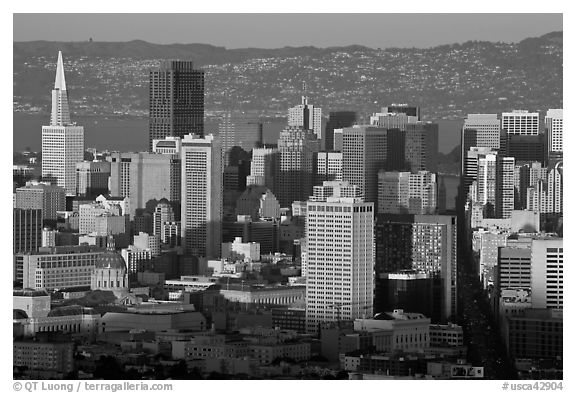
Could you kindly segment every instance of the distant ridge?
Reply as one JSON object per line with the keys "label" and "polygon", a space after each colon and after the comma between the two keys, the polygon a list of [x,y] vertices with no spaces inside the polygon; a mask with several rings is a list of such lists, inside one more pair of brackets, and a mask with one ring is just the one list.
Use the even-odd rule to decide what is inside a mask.
{"label": "distant ridge", "polygon": [[[111,57],[143,59],[170,59],[193,60],[199,65],[238,62],[253,58],[278,57],[313,56],[324,55],[333,52],[373,52],[379,50],[360,45],[353,45],[338,47],[317,48],[313,46],[293,47],[289,46],[275,49],[247,48],[237,49],[227,49],[223,47],[206,44],[193,43],[189,44],[155,44],[140,40],[135,40],[126,42],[106,42],[90,41],[68,42],[40,41],[14,42],[13,46],[14,62],[29,56],[52,56],[60,50],[68,57],[78,57],[82,56],[107,58]],[[552,41],[557,44],[562,43],[563,35],[562,31],[546,33],[542,37],[528,38],[520,42],[519,46],[528,46],[537,45],[545,41]],[[462,44],[447,44],[420,50],[434,50],[435,48],[455,45],[466,46],[472,44],[493,44],[488,41],[469,41]],[[413,48],[387,48],[402,51],[411,51]]]}

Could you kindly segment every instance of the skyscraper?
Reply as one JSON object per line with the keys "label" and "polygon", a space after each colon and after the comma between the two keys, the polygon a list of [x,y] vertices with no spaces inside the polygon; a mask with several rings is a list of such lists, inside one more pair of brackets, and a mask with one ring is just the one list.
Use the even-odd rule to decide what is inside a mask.
{"label": "skyscraper", "polygon": [[280,173],[277,179],[277,193],[275,193],[282,207],[289,207],[293,201],[305,201],[312,192],[314,177],[314,153],[318,152],[320,143],[316,136],[312,130],[299,127],[291,127],[289,126],[280,133],[280,138],[278,141],[278,149],[280,153]]}
{"label": "skyscraper", "polygon": [[378,170],[386,167],[388,147],[387,131],[385,128],[370,126],[355,126],[343,129],[343,145],[342,149],[343,159],[343,168],[342,166],[343,180],[353,185],[357,185],[365,202],[377,202]]}
{"label": "skyscraper", "polygon": [[101,194],[107,194],[110,175],[110,163],[105,161],[104,162],[84,161],[76,164],[76,195],[87,198],[94,198]]}
{"label": "skyscraper", "polygon": [[342,152],[337,152],[324,151],[316,153],[315,157],[315,167],[316,169],[314,185],[321,185],[325,181],[342,181]]}
{"label": "skyscraper", "polygon": [[563,309],[563,238],[550,238],[548,239],[534,239],[532,243],[531,268],[532,308],[542,308]]}
{"label": "skyscraper", "polygon": [[434,311],[438,315],[441,322],[455,318],[457,306],[457,291],[456,287],[457,273],[457,260],[456,217],[447,215],[378,215],[376,226],[376,274],[397,272],[403,270],[414,270],[435,276],[441,280],[441,298],[438,303],[440,309]]}
{"label": "skyscraper", "polygon": [[257,148],[252,150],[252,159],[250,169],[250,174],[247,179],[247,185],[264,185],[274,193],[276,193],[278,181],[277,179],[280,165],[280,153],[278,149],[270,148]]}
{"label": "skyscraper", "polygon": [[515,159],[512,157],[505,157],[498,155],[496,159],[496,169],[495,210],[496,218],[510,218],[511,214],[514,209],[514,179]]}
{"label": "skyscraper", "polygon": [[514,110],[511,112],[502,113],[501,124],[501,129],[506,131],[507,134],[518,135],[538,135],[539,131],[539,114],[536,112],[531,113],[526,110]]}
{"label": "skyscraper", "polygon": [[308,97],[302,95],[302,103],[289,109],[288,114],[288,127],[301,127],[305,129],[313,130],[317,138],[318,139],[322,139],[322,109],[308,103]]}
{"label": "skyscraper", "polygon": [[110,195],[114,197],[128,197],[130,201],[130,215],[133,219],[137,209],[146,207],[147,202],[154,199],[158,200],[165,198],[171,201],[179,201],[181,190],[181,162],[178,156],[170,154],[160,154],[144,152],[136,153],[120,153],[114,152],[107,158],[110,162]]}
{"label": "skyscraper", "polygon": [[496,114],[468,114],[464,122],[462,129],[462,153],[463,163],[462,167],[464,170],[464,158],[471,147],[484,147],[496,150],[500,149],[500,131],[501,123]]}
{"label": "skyscraper", "polygon": [[432,123],[424,123],[420,122],[413,124],[407,124],[405,134],[405,159],[413,172],[417,171],[426,170],[432,172],[436,172],[438,163],[438,124]]}
{"label": "skyscraper", "polygon": [[551,153],[558,153],[563,152],[563,109],[549,109],[546,114],[545,119],[545,131],[547,135],[548,155],[550,159]]}
{"label": "skyscraper", "polygon": [[262,137],[263,125],[256,116],[245,115],[237,113],[227,112],[223,116],[218,125],[218,133],[222,143],[222,148],[224,153],[228,152],[233,146],[238,146],[248,152],[262,144]]}
{"label": "skyscraper", "polygon": [[436,174],[431,173],[427,171],[419,171],[418,173],[402,172],[388,172],[381,170],[378,174],[378,213],[397,214],[432,214],[436,212],[438,199],[438,187]]}
{"label": "skyscraper", "polygon": [[50,185],[43,183],[35,183],[29,182],[26,186],[16,189],[15,204],[14,208],[21,209],[42,209],[42,217],[44,225],[49,224],[55,226],[57,218],[57,211],[65,211],[65,193],[63,188],[58,186]]}
{"label": "skyscraper", "polygon": [[84,157],[84,128],[71,122],[63,64],[62,53],[59,51],[55,82],[52,92],[52,105],[50,125],[42,127],[42,178],[55,180],[57,185],[64,188],[67,195],[76,195],[76,163],[83,161]]}
{"label": "skyscraper", "polygon": [[346,189],[352,192],[358,192],[347,183],[324,182],[324,186],[318,186],[314,188],[327,187],[327,192],[315,192],[315,195],[323,194],[325,199],[317,197],[307,203],[306,237],[307,245],[307,268],[306,313],[307,332],[316,333],[320,322],[351,320],[372,315],[373,300],[374,240],[374,207],[373,203],[368,203],[357,197],[329,196],[350,194]]}
{"label": "skyscraper", "polygon": [[177,136],[182,137],[190,133],[202,136],[204,131],[204,70],[194,69],[193,62],[172,60],[163,62],[158,68],[150,70],[149,102],[149,143],[151,152],[154,139],[162,139],[169,136]]}
{"label": "skyscraper", "polygon": [[197,256],[212,258],[219,257],[221,249],[222,235],[222,219],[223,209],[222,192],[223,188],[222,177],[222,163],[221,142],[211,134],[203,138],[193,134],[185,136],[182,140],[181,162],[181,196],[181,215],[182,243],[187,253]]}
{"label": "skyscraper", "polygon": [[337,111],[335,112],[330,112],[329,117],[325,127],[325,148],[328,152],[334,150],[334,130],[352,126],[356,123],[357,117],[356,112],[350,111]]}

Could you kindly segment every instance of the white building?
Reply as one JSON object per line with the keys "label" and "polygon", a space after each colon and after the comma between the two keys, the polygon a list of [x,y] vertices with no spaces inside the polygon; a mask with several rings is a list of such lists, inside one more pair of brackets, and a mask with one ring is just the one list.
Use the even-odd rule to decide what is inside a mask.
{"label": "white building", "polygon": [[549,109],[546,114],[545,119],[545,127],[548,139],[548,152],[563,152],[563,109]]}
{"label": "white building", "polygon": [[508,135],[538,135],[539,131],[539,115],[536,111],[531,113],[526,110],[514,110],[511,112],[502,113],[501,124],[502,130],[506,130]]}
{"label": "white building", "polygon": [[265,186],[270,189],[273,193],[276,192],[276,182],[277,172],[279,169],[279,160],[280,154],[278,149],[272,148],[254,148],[252,152],[251,170],[250,174],[247,178],[247,186],[252,185],[260,185]]}
{"label": "white building", "polygon": [[432,214],[436,212],[438,196],[438,187],[436,174],[426,171],[420,171],[416,173],[404,172],[388,172],[381,170],[378,174],[378,213],[401,214],[405,213],[414,214]]}
{"label": "white building", "polygon": [[52,91],[52,108],[50,125],[42,127],[42,178],[55,178],[58,186],[63,187],[68,195],[76,195],[76,163],[84,161],[84,128],[71,122],[63,64],[62,53],[59,51],[54,89]]}
{"label": "white building", "polygon": [[544,308],[563,309],[563,238],[553,238],[551,239],[534,239],[532,243],[531,270],[532,308]]}
{"label": "white building", "polygon": [[181,162],[182,166],[181,179],[182,190],[181,195],[182,201],[181,206],[182,244],[189,253],[198,256],[204,256],[210,258],[219,257],[221,245],[221,228],[223,204],[222,199],[223,186],[222,181],[222,160],[221,145],[218,139],[211,135],[201,138],[194,134],[188,134],[182,140]]}
{"label": "white building", "polygon": [[[347,198],[327,196],[325,200],[309,201],[307,205],[306,236],[307,252],[306,322],[308,331],[313,333],[317,331],[319,323],[326,321],[334,321],[338,319],[351,320],[367,315],[372,315],[374,285],[373,281],[374,259],[374,204],[365,202],[360,198]],[[342,182],[341,187],[347,187],[347,183]],[[337,191],[338,187],[330,186]]]}
{"label": "white building", "polygon": [[121,255],[126,263],[128,272],[131,273],[135,273],[144,272],[146,269],[146,264],[151,258],[151,253],[149,249],[142,249],[132,245],[127,248],[121,250]]}
{"label": "white building", "polygon": [[181,138],[174,136],[168,136],[163,139],[153,139],[153,147],[152,151],[155,153],[164,154],[174,155],[179,156],[181,149]]}
{"label": "white building", "polygon": [[288,114],[288,126],[303,127],[306,129],[314,130],[314,133],[317,137],[317,139],[322,139],[322,109],[309,104],[308,103],[308,97],[302,95],[302,103],[289,109]]}
{"label": "white building", "polygon": [[245,261],[260,261],[260,244],[255,242],[249,242],[243,243],[241,237],[236,237],[233,243],[222,243],[222,258],[233,259],[239,258]]}
{"label": "white building", "polygon": [[317,153],[316,160],[316,180],[315,184],[321,184],[322,181],[342,181],[342,152],[332,152],[322,151]]}

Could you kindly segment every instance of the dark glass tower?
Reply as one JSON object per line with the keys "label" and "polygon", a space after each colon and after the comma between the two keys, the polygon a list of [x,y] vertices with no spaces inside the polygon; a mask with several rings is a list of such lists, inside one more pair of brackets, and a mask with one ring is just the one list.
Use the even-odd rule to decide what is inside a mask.
{"label": "dark glass tower", "polygon": [[330,112],[328,121],[325,127],[325,148],[328,152],[334,150],[334,130],[347,127],[350,127],[356,123],[357,117],[356,112],[350,111],[339,111],[335,112]]}
{"label": "dark glass tower", "polygon": [[150,100],[149,115],[149,147],[152,152],[152,139],[160,139],[170,136],[182,137],[187,134],[193,133],[203,137],[204,123],[204,71],[193,68],[193,62],[172,60],[162,63],[159,68],[150,70],[150,79],[149,96]]}

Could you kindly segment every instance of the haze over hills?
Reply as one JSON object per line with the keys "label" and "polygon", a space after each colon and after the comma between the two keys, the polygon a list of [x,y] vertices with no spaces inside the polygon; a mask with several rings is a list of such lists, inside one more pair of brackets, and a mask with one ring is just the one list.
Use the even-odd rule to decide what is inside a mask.
{"label": "haze over hills", "polygon": [[266,115],[285,114],[287,108],[299,102],[304,80],[311,102],[323,108],[325,115],[331,110],[348,109],[359,111],[363,117],[392,102],[405,102],[421,106],[425,120],[463,118],[467,113],[488,112],[495,113],[512,109],[545,110],[552,107],[562,107],[562,82],[563,32],[555,32],[513,43],[471,41],[461,44],[444,45],[426,49],[402,48],[377,49],[358,46],[324,48],[308,47],[288,47],[276,49],[230,49],[202,44],[183,44],[161,45],[142,41],[118,42],[57,42],[39,41],[14,43],[14,111],[45,114],[48,110],[58,49],[63,51],[72,110],[76,115],[125,115],[146,116],[148,106],[148,69],[167,59],[191,60],[206,70],[206,111],[236,110],[253,111]]}

